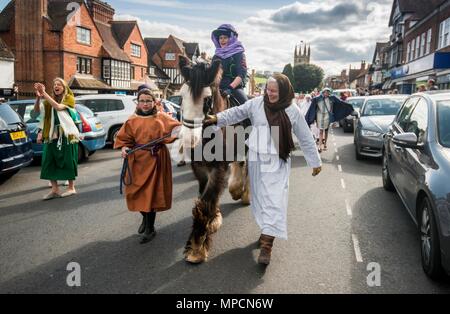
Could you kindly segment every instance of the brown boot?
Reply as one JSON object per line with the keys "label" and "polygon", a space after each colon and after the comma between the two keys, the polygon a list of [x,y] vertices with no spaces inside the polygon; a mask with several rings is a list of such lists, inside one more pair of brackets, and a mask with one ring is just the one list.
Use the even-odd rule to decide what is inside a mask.
{"label": "brown boot", "polygon": [[273,244],[275,238],[274,237],[262,234],[260,238],[260,254],[258,260],[258,264],[269,265],[270,263],[271,255]]}

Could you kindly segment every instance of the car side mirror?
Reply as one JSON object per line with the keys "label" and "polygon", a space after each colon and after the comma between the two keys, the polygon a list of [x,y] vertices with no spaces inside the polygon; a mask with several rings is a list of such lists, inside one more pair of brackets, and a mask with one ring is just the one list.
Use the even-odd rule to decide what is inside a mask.
{"label": "car side mirror", "polygon": [[392,142],[396,145],[403,148],[420,149],[422,149],[424,145],[418,144],[418,138],[416,134],[411,132],[407,132],[409,133],[403,133],[395,135],[392,139]]}

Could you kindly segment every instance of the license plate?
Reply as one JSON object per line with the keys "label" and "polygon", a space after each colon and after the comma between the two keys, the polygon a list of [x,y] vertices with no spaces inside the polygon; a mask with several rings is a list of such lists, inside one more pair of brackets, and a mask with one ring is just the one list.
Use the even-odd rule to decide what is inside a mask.
{"label": "license plate", "polygon": [[97,123],[96,126],[97,129],[102,129],[103,127],[101,123]]}
{"label": "license plate", "polygon": [[27,137],[25,131],[18,131],[20,132],[16,132],[10,133],[11,139],[14,141],[22,139],[26,139]]}

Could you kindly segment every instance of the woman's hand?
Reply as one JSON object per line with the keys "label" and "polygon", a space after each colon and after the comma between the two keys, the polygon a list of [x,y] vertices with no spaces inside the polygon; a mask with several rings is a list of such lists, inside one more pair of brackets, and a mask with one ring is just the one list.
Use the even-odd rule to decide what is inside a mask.
{"label": "woman's hand", "polygon": [[42,98],[43,96],[43,92],[42,94],[41,89],[39,85],[41,83],[35,83],[34,86],[35,91],[36,95],[38,98]]}
{"label": "woman's hand", "polygon": [[204,126],[208,126],[212,125],[217,124],[217,116],[215,115],[207,115],[204,121],[203,120],[203,124]]}
{"label": "woman's hand", "polygon": [[313,171],[312,176],[315,177],[322,171],[322,167],[316,167],[318,168],[313,168]]}
{"label": "woman's hand", "polygon": [[128,154],[128,151],[131,150],[127,147],[122,147],[122,158],[125,158],[123,159],[127,158]]}

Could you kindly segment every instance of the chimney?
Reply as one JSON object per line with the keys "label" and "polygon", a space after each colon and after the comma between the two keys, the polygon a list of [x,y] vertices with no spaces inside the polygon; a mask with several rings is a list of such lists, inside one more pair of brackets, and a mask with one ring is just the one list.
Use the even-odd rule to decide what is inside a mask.
{"label": "chimney", "polygon": [[366,64],[365,60],[362,60],[361,65],[361,70],[365,70],[366,66]]}
{"label": "chimney", "polygon": [[109,24],[113,19],[115,12],[114,8],[107,3],[99,0],[87,0],[87,5],[93,18],[95,22],[100,22],[105,24]]}
{"label": "chimney", "polygon": [[[47,16],[47,0],[15,0],[15,30],[16,34],[15,38],[16,76],[16,80],[20,82],[44,82],[44,71],[43,38],[44,34],[43,23],[43,16]],[[21,86],[22,91],[27,92],[31,92],[34,90],[30,86]]]}

